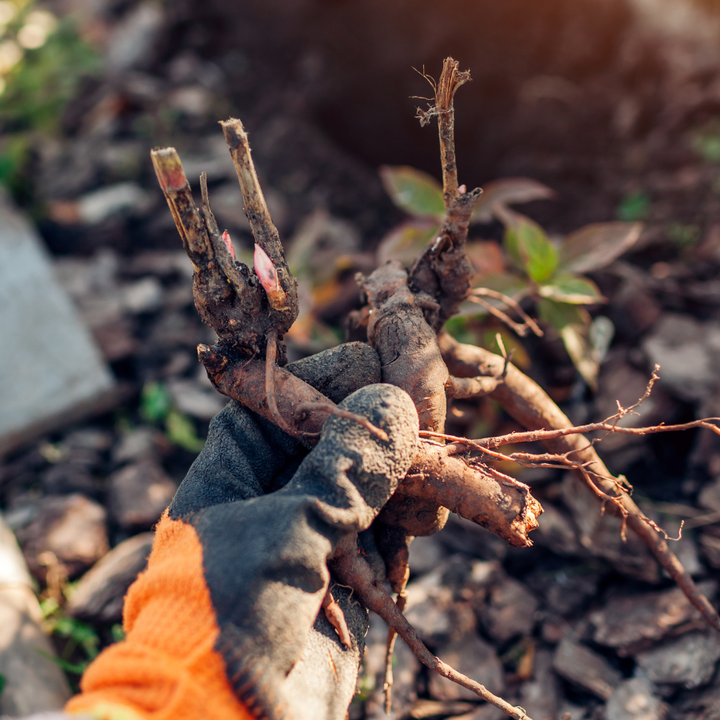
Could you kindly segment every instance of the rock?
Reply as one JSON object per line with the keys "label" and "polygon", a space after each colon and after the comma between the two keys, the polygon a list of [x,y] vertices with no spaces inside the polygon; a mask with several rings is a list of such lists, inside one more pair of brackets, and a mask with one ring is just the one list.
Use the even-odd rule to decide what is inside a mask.
{"label": "rock", "polygon": [[453,718],[453,720],[502,720],[507,717],[502,711],[487,703],[477,704],[463,701],[445,702],[439,702],[431,700],[418,700],[410,710],[409,717],[413,719],[422,720],[434,718]]}
{"label": "rock", "polygon": [[707,563],[714,568],[720,568],[720,538],[704,533],[700,537],[700,544]]}
{"label": "rock", "polygon": [[720,477],[717,477],[703,486],[698,497],[698,504],[703,507],[715,511],[720,511]]}
{"label": "rock", "polygon": [[460,714],[473,710],[474,704],[460,701],[450,702],[440,702],[432,700],[420,699],[415,701],[410,709],[408,713],[403,713],[402,717],[411,720],[429,720],[432,718],[438,718],[451,717],[457,720],[468,719],[475,716],[472,714]]}
{"label": "rock", "polygon": [[648,286],[648,276],[627,263],[621,261],[616,263],[609,271],[617,275],[621,282],[619,287],[612,295],[613,302],[607,308],[607,314],[615,326],[617,335],[624,338],[634,338],[648,330],[661,314],[661,307]]}
{"label": "rock", "polygon": [[122,304],[125,310],[133,314],[149,312],[159,309],[162,304],[163,296],[163,289],[161,284],[157,278],[150,276],[139,280],[123,288],[122,295]]}
{"label": "rock", "polygon": [[[69,578],[75,577],[103,557],[109,550],[106,526],[106,510],[101,506],[78,493],[61,497],[51,496],[38,500],[38,511],[33,520],[17,532],[29,568],[35,577],[44,577],[47,568],[52,566],[54,556]],[[50,557],[42,556],[46,553],[52,553]]]}
{"label": "rock", "polygon": [[520,700],[519,704],[525,709],[527,715],[532,718],[557,718],[557,710],[561,694],[558,679],[552,670],[552,652],[541,648],[535,653],[533,679],[524,683],[521,688]]}
{"label": "rock", "polygon": [[549,574],[546,570],[541,570],[527,578],[528,585],[534,590],[544,595],[544,606],[554,614],[564,617],[585,608],[590,600],[596,596],[602,575],[598,572],[594,572],[585,566],[566,565],[561,569]]}
{"label": "rock", "polygon": [[689,316],[668,313],[662,316],[649,336],[643,341],[642,346],[651,364],[657,364],[661,366],[660,374],[663,385],[670,388],[679,398],[690,402],[701,400],[712,391],[720,378],[720,363],[718,351],[720,347],[720,324],[709,322],[702,323]]}
{"label": "rock", "polygon": [[673,709],[682,720],[720,720],[720,684],[716,681],[712,686],[699,690],[682,693],[678,700],[673,703]]}
{"label": "rock", "polygon": [[32,581],[14,536],[0,515],[0,676],[4,681],[4,688],[0,696],[0,715],[14,717],[61,710],[71,695],[70,689],[63,672],[53,659],[55,654],[51,643],[40,627],[42,614],[32,587]]}
{"label": "rock", "polygon": [[586,708],[578,706],[566,700],[562,702],[558,711],[558,717],[562,720],[586,720],[590,714]]}
{"label": "rock", "polygon": [[115,28],[107,47],[106,58],[106,71],[117,74],[132,69],[141,69],[147,66],[154,55],[159,44],[159,40],[165,22],[165,18],[162,6],[149,2],[144,2],[133,7]]}
{"label": "rock", "polygon": [[74,617],[97,620],[109,623],[121,621],[124,597],[129,587],[146,565],[154,537],[153,533],[147,532],[128,539],[118,545],[94,565],[78,582],[66,607],[67,612]]}
{"label": "rock", "polygon": [[[590,614],[589,621],[594,626],[593,637],[594,641],[602,645],[616,648],[621,656],[633,655],[639,648],[662,639],[670,634],[678,634],[689,627],[704,627],[704,622],[698,610],[694,608],[680,588],[676,587],[664,591],[617,597],[609,601],[600,609]],[[698,586],[703,593],[712,597],[715,585],[705,581]]]}
{"label": "rock", "polygon": [[508,544],[496,535],[474,523],[451,513],[446,526],[442,532],[438,534],[438,540],[449,549],[454,551],[472,555],[485,560],[503,560],[508,553]]}
{"label": "rock", "polygon": [[174,405],[178,411],[199,419],[209,421],[224,408],[227,402],[227,398],[221,395],[212,387],[203,387],[191,380],[178,379],[168,381],[167,386]]}
{"label": "rock", "polygon": [[449,611],[453,603],[452,591],[447,587],[443,585],[442,578],[443,568],[438,569],[408,584],[407,589],[408,598],[405,611],[405,616],[425,642],[447,637],[451,634],[452,629]]}
{"label": "rock", "polygon": [[523,584],[507,576],[498,584],[492,587],[486,599],[478,609],[479,619],[488,635],[498,642],[503,643],[518,635],[526,636],[531,634],[535,623],[535,614],[538,608],[538,601],[533,595]]}
{"label": "rock", "polygon": [[686,688],[695,688],[707,683],[712,677],[715,671],[715,666],[720,656],[720,638],[715,634],[705,630],[690,632],[650,650],[636,654],[635,658],[638,665],[649,679],[657,685],[681,685]]}
{"label": "rock", "polygon": [[585,689],[605,700],[609,698],[616,687],[620,684],[622,677],[621,673],[610,665],[604,657],[584,646],[578,644],[570,638],[565,638],[556,649],[553,659],[553,668],[561,676],[572,683]]}
{"label": "rock", "polygon": [[538,520],[540,525],[533,535],[533,539],[541,545],[550,549],[560,555],[575,555],[582,554],[582,549],[578,541],[575,529],[568,517],[549,502],[543,502],[544,511]]}
{"label": "rock", "polygon": [[79,220],[85,224],[92,225],[100,224],[112,216],[129,211],[142,208],[147,202],[147,192],[137,184],[128,182],[102,187],[79,198],[77,207]]}
{"label": "rock", "polygon": [[562,484],[562,497],[565,504],[571,511],[579,532],[580,543],[587,553],[607,560],[621,573],[646,582],[658,582],[661,576],[660,570],[657,562],[645,544],[632,532],[627,532],[627,540],[623,543],[622,534],[622,521],[608,513],[603,513],[601,505],[596,496],[582,483],[569,473],[564,476]]}
{"label": "rock", "polygon": [[[504,689],[504,678],[502,668],[494,649],[473,632],[465,637],[439,648],[438,657],[458,671],[483,685],[494,694],[501,695]],[[433,699],[442,701],[477,700],[475,693],[433,672],[429,678],[429,693]]]}
{"label": "rock", "polygon": [[149,528],[156,523],[173,498],[177,489],[176,485],[155,459],[145,458],[125,467],[112,474],[109,479],[108,509],[112,517],[124,528]]}
{"label": "rock", "polygon": [[[366,718],[385,718],[383,685],[384,681],[387,627],[379,617],[370,614],[370,629],[366,638],[366,650],[363,662],[364,679],[359,680],[362,686],[370,685],[372,689],[366,702],[365,713]],[[417,684],[421,663],[403,641],[397,640],[393,662],[393,710],[398,711],[403,710],[412,704],[417,698]]]}
{"label": "rock", "polygon": [[187,114],[193,116],[203,117],[211,109],[214,98],[214,94],[207,88],[198,84],[188,85],[175,90],[168,94],[167,99],[168,106],[173,109]]}
{"label": "rock", "polygon": [[102,467],[104,453],[111,447],[113,440],[112,433],[87,428],[69,433],[60,443],[52,444],[47,443],[41,446],[40,451],[45,459],[53,465],[41,472],[41,483],[45,494],[68,494],[79,492],[95,499],[100,496],[101,488],[100,482],[94,477]]}
{"label": "rock", "polygon": [[79,463],[60,463],[52,466],[42,473],[41,482],[44,493],[48,495],[64,495],[74,493],[81,493],[87,496],[95,498],[99,495],[99,487],[86,467]]}
{"label": "rock", "polygon": [[119,464],[130,462],[144,457],[153,455],[156,447],[156,439],[159,431],[150,427],[141,426],[121,436],[120,440],[113,449],[112,456],[113,462]]}
{"label": "rock", "polygon": [[416,537],[412,542],[410,546],[409,565],[411,573],[418,576],[426,574],[441,566],[447,554],[444,548],[435,535],[424,537]]}
{"label": "rock", "polygon": [[[623,358],[611,356],[609,360],[601,366],[594,419],[600,421],[618,413],[617,402],[626,407],[633,405],[644,395],[650,376],[629,365]],[[617,424],[622,427],[637,427],[654,425],[664,421],[673,412],[672,401],[663,387],[664,383],[658,383],[654,388],[651,395],[633,412],[621,418]],[[616,433],[604,438],[599,448],[600,453],[616,452],[630,445],[642,445],[645,440],[642,436]]]}
{"label": "rock", "polygon": [[139,343],[135,335],[135,328],[131,318],[124,317],[104,324],[93,326],[93,336],[99,347],[105,360],[109,362],[115,362],[131,355],[137,351]]}
{"label": "rock", "polygon": [[54,278],[50,263],[37,235],[28,222],[12,208],[3,194],[0,198],[0,294],[3,310],[0,314],[0,334],[7,347],[18,348],[17,352],[1,354],[0,369],[3,381],[0,387],[0,455],[36,435],[61,426],[65,427],[74,419],[113,405],[115,401],[114,382],[88,332],[79,321],[77,312]]}
{"label": "rock", "polygon": [[614,690],[607,702],[605,712],[605,720],[662,720],[665,714],[663,705],[659,699],[654,695],[646,682],[639,678],[634,678],[623,682]]}

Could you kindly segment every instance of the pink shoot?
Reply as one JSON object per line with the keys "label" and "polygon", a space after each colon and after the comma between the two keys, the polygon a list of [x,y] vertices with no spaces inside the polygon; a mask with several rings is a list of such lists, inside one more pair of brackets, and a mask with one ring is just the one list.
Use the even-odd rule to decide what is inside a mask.
{"label": "pink shoot", "polygon": [[254,269],[263,287],[267,293],[277,292],[280,288],[278,276],[275,268],[269,257],[263,249],[256,243],[254,251]]}
{"label": "pink shoot", "polygon": [[236,259],[235,249],[228,231],[223,231],[222,238],[229,253],[233,259]]}

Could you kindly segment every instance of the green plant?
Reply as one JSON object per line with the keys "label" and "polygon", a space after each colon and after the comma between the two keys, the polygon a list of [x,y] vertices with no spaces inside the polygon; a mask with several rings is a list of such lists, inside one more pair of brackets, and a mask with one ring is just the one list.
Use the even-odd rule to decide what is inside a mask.
{"label": "green plant", "polygon": [[720,122],[716,119],[714,119],[689,133],[687,137],[687,141],[691,148],[706,162],[714,164],[720,163]]}
{"label": "green plant", "polygon": [[617,208],[616,215],[618,220],[628,222],[632,222],[646,219],[650,212],[652,205],[651,199],[647,193],[640,191],[638,192],[630,193],[623,198]]}
{"label": "green plant", "polygon": [[21,2],[14,3],[4,0],[0,5],[0,119],[6,131],[38,130],[47,133],[56,133],[66,103],[75,95],[83,77],[97,73],[101,67],[100,58],[92,48],[81,39],[71,18],[58,19],[48,11],[35,9],[33,3]]}
{"label": "green plant", "polygon": [[77,675],[81,675],[90,663],[99,653],[100,638],[91,626],[67,615],[56,599],[52,597],[48,597],[40,602],[44,628],[47,633],[66,640],[59,658],[39,650],[38,652],[53,661],[66,672]]}
{"label": "green plant", "polygon": [[65,106],[77,93],[83,78],[97,73],[101,68],[101,59],[92,47],[81,39],[71,18],[59,19],[49,11],[37,9],[31,0],[0,0],[0,129],[4,136],[0,146],[0,181],[16,195],[22,193],[24,182],[24,170],[30,157],[31,133],[53,134],[58,131]]}
{"label": "green plant", "polygon": [[173,408],[172,400],[166,386],[162,382],[148,381],[142,388],[140,402],[140,414],[142,419],[150,424],[159,425],[164,424],[167,438],[174,444],[196,454],[204,445],[204,440],[198,437],[192,420]]}
{"label": "green plant", "polygon": [[[631,247],[640,235],[641,225],[637,223],[613,222],[588,225],[572,233],[559,242],[553,242],[539,225],[531,219],[510,209],[509,205],[554,197],[554,193],[539,182],[524,178],[510,178],[487,183],[473,213],[470,223],[484,223],[497,219],[505,226],[503,247],[507,259],[491,273],[475,277],[470,298],[461,308],[461,316],[475,316],[489,313],[497,315],[501,306],[522,312],[518,304],[527,298],[534,301],[540,319],[559,334],[572,361],[590,387],[595,387],[600,357],[598,343],[593,343],[593,321],[584,306],[602,303],[604,299],[595,284],[583,274],[603,268]],[[393,202],[413,217],[383,239],[378,250],[380,263],[394,258],[407,263],[435,235],[443,214],[442,187],[431,176],[409,167],[385,167],[380,170],[383,183]],[[470,242],[467,253],[472,257],[479,244]],[[529,325],[511,324],[520,332]],[[606,343],[607,321],[604,325],[602,343]],[[486,309],[483,313],[477,306],[478,302]]]}

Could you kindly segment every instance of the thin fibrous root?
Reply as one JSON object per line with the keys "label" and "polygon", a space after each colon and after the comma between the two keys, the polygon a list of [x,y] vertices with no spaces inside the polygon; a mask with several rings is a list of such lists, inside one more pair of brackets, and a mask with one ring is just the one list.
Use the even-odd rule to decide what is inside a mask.
{"label": "thin fibrous root", "polygon": [[327,403],[315,402],[306,402],[299,404],[295,412],[295,417],[300,420],[306,413],[320,411],[353,421],[359,424],[380,440],[387,442],[389,438],[386,432],[374,425],[365,417]]}
{"label": "thin fibrous root", "polygon": [[[575,450],[577,461],[584,464],[590,462],[594,468],[594,482],[589,484],[594,492],[600,491],[616,500],[609,508],[623,517],[629,527],[639,536],[711,627],[720,633],[720,616],[679,560],[669,549],[666,541],[656,530],[653,523],[645,516],[628,494],[618,492],[616,483],[593,447],[586,439],[578,435],[567,417],[537,384],[512,365],[508,369],[506,380],[491,394],[511,416],[533,433],[539,432],[540,438],[551,452],[564,453]],[[451,374],[460,376],[497,375],[502,358],[478,347],[458,343],[444,331],[439,337],[442,352]],[[575,473],[586,485],[588,480],[585,469],[574,468]],[[542,436],[542,432],[558,433],[552,438]]]}
{"label": "thin fibrous root", "polygon": [[382,618],[389,626],[395,630],[422,663],[430,669],[473,692],[480,698],[498,708],[515,720],[531,720],[523,708],[514,706],[491,692],[483,685],[460,673],[431,653],[419,637],[415,629],[404,616],[395,602],[382,585],[375,580],[373,573],[366,560],[357,553],[356,541],[353,537],[352,543],[339,544],[331,563],[331,568],[335,575],[344,583],[352,586],[363,604]]}
{"label": "thin fibrous root", "polygon": [[[383,689],[384,691],[384,709],[386,714],[390,713],[392,709],[392,688],[394,681],[392,667],[392,663],[395,645],[398,635],[395,629],[391,627],[388,630],[386,646],[385,668]],[[399,611],[403,613],[407,600],[407,593],[404,591],[398,594],[396,604]]]}
{"label": "thin fibrous root", "polygon": [[267,339],[265,369],[265,389],[268,407],[274,422],[288,434],[294,435],[295,431],[286,423],[282,415],[278,410],[275,390],[274,377],[274,373],[276,364],[277,346],[277,332],[272,328],[267,334]]}
{"label": "thin fibrous root", "polygon": [[[484,307],[493,315],[506,324],[521,336],[525,336],[528,331],[532,331],[536,336],[541,337],[545,334],[537,324],[521,307],[514,299],[502,293],[486,288],[474,288],[467,299]],[[518,323],[514,321],[505,313],[497,308],[489,302],[481,300],[482,296],[493,298],[501,301],[517,312],[523,320],[523,323]]]}

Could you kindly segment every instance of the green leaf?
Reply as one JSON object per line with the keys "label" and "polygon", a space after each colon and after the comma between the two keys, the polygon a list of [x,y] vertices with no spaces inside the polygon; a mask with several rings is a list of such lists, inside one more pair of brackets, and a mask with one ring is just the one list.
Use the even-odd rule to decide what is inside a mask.
{"label": "green leaf", "polygon": [[500,273],[485,277],[475,286],[500,292],[510,297],[516,301],[526,296],[531,289],[526,278],[514,273]]}
{"label": "green leaf", "polygon": [[110,630],[112,638],[115,643],[123,641],[125,638],[125,632],[121,623],[116,623],[111,626]]}
{"label": "green leaf", "polygon": [[169,392],[165,386],[160,382],[150,381],[145,383],[141,392],[140,405],[140,416],[147,422],[155,423],[160,422],[166,418],[171,409],[172,404]]}
{"label": "green leaf", "polygon": [[692,247],[700,241],[702,235],[700,229],[697,225],[691,224],[672,223],[666,229],[666,234],[669,240],[679,249]]}
{"label": "green leaf", "polygon": [[88,667],[90,661],[88,660],[77,663],[72,663],[66,660],[57,657],[39,648],[35,648],[37,653],[53,662],[66,672],[77,675],[82,675]]}
{"label": "green leaf", "polygon": [[380,175],[384,188],[395,205],[410,215],[442,219],[445,215],[442,186],[436,179],[424,172],[408,166],[381,166]]}
{"label": "green leaf", "polygon": [[47,619],[57,611],[61,607],[55,598],[48,597],[40,601],[40,606],[42,617],[43,619]]}
{"label": "green leaf", "polygon": [[605,301],[596,285],[587,279],[572,275],[560,275],[555,277],[547,284],[541,286],[538,291],[539,295],[548,299],[571,304],[591,304]]}
{"label": "green leaf", "polygon": [[102,63],[100,56],[91,46],[80,38],[73,20],[69,17],[60,21],[58,27],[41,47],[25,51],[22,58],[5,77],[8,86],[0,98],[0,122],[14,130],[39,130],[46,133],[54,133],[59,129],[65,106],[79,91],[84,77],[97,74],[101,71]]}
{"label": "green leaf", "polygon": [[204,441],[197,436],[193,422],[186,416],[176,411],[172,411],[167,414],[166,422],[167,436],[170,441],[179,446],[191,452],[196,453],[201,451],[204,445]]}
{"label": "green leaf", "polygon": [[438,222],[434,220],[425,218],[414,218],[393,229],[380,243],[377,250],[378,266],[390,260],[398,260],[404,267],[409,267],[423,251],[427,245],[435,236],[439,227]]}
{"label": "green leaf", "polygon": [[6,679],[5,675],[1,674],[0,675],[0,696],[1,696],[5,688],[6,684]]}
{"label": "green leaf", "polygon": [[528,178],[518,177],[520,178],[504,178],[487,183],[483,187],[483,192],[478,200],[470,220],[471,223],[487,223],[492,221],[495,216],[494,204],[508,205],[525,203],[545,199],[553,199],[556,195],[554,191],[538,181]]}
{"label": "green leaf", "polygon": [[81,646],[89,658],[91,659],[97,656],[100,642],[99,636],[90,625],[70,617],[59,617],[55,622],[53,630],[53,634],[73,640],[76,644]]}
{"label": "green leaf", "polygon": [[597,390],[597,379],[599,368],[599,360],[589,336],[589,332],[591,321],[589,314],[583,308],[573,305],[545,299],[538,302],[538,309],[540,318],[555,328],[561,337],[564,345],[575,367],[586,382],[593,390]]}
{"label": "green leaf", "polygon": [[616,211],[617,220],[631,222],[645,219],[649,215],[652,205],[651,199],[647,193],[641,191],[629,194],[620,203]]}
{"label": "green leaf", "polygon": [[565,238],[559,250],[559,269],[566,272],[577,273],[591,272],[605,267],[633,246],[639,237],[643,227],[641,223],[609,222],[588,225],[572,233]]}
{"label": "green leaf", "polygon": [[506,209],[502,212],[502,219],[506,226],[505,245],[512,260],[529,275],[531,279],[538,283],[543,283],[550,279],[554,273],[558,263],[558,252],[548,238],[544,231],[538,224],[526,217]]}
{"label": "green leaf", "polygon": [[695,132],[689,137],[690,145],[706,162],[715,164],[720,163],[720,126],[716,120],[713,120],[703,128]]}

